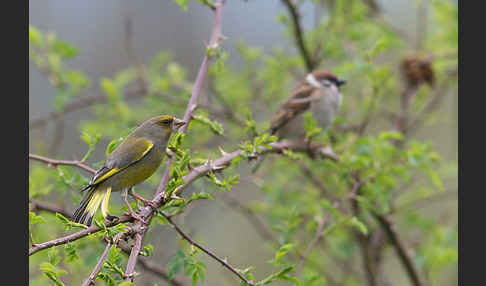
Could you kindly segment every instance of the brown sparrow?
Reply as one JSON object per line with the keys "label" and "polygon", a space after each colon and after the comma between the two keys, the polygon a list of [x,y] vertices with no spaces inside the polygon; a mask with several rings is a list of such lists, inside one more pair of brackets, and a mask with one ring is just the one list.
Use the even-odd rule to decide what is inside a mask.
{"label": "brown sparrow", "polygon": [[[342,100],[342,96],[340,90],[340,86],[346,83],[346,81],[338,78],[329,71],[321,70],[317,70],[308,74],[303,82],[302,82],[294,89],[289,97],[279,109],[272,119],[270,126],[270,134],[283,138],[298,140],[304,139],[306,134],[303,125],[303,119],[300,115],[307,110],[311,111],[314,119],[317,120],[318,126],[325,131],[332,123],[334,119]],[[264,158],[260,158],[251,172],[255,172]]]}
{"label": "brown sparrow", "polygon": [[347,82],[344,80],[338,79],[335,75],[328,71],[322,70],[316,70],[306,76],[306,79],[297,86],[286,101],[280,108],[271,121],[270,128],[270,133],[281,138],[301,139],[305,137],[305,131],[303,127],[302,116],[298,116],[309,109],[312,112],[313,118],[317,120],[318,126],[325,131],[332,123],[334,119],[342,100],[342,96],[339,87]]}

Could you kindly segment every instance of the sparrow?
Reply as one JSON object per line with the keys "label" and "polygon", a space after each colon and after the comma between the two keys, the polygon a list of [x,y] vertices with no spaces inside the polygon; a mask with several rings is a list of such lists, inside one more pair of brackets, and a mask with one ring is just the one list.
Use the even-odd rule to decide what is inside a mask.
{"label": "sparrow", "polygon": [[305,137],[305,131],[303,127],[303,118],[299,115],[308,110],[312,112],[313,118],[317,120],[318,126],[325,131],[332,123],[342,101],[342,95],[339,87],[347,82],[339,78],[330,72],[325,70],[317,70],[308,74],[303,82],[298,85],[272,118],[270,126],[270,134],[276,135],[280,138],[297,139]]}
{"label": "sparrow", "polygon": [[[332,124],[340,106],[342,101],[342,96],[340,88],[346,81],[338,77],[329,71],[323,70],[315,70],[307,75],[304,81],[298,84],[293,90],[288,98],[280,107],[271,120],[270,127],[270,133],[280,138],[299,140],[305,137],[306,133],[303,127],[303,119],[301,114],[309,110],[317,121],[318,126],[324,131]],[[260,158],[253,169],[254,173],[264,158]]]}

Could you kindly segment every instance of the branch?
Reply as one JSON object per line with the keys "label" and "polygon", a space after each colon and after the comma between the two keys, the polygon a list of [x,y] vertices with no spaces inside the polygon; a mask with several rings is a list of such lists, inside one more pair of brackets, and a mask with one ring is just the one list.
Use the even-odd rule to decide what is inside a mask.
{"label": "branch", "polygon": [[59,165],[65,165],[74,166],[94,174],[97,171],[79,161],[75,161],[57,160],[48,158],[33,154],[29,154],[29,159],[35,160],[38,161],[45,163],[50,167],[55,167]]}
{"label": "branch", "polygon": [[298,13],[296,6],[293,4],[291,0],[282,0],[282,1],[291,15],[294,29],[294,36],[299,50],[301,55],[305,62],[307,71],[310,72],[315,69],[315,64],[308,50],[305,45],[303,37],[303,32],[302,30]]}
{"label": "branch", "polygon": [[254,211],[247,206],[243,204],[237,199],[233,198],[228,192],[226,195],[222,196],[222,201],[228,205],[231,209],[239,211],[242,215],[246,217],[249,223],[253,225],[254,228],[264,241],[270,241],[278,243],[278,239],[276,239],[270,230],[255,213]]}
{"label": "branch", "polygon": [[[72,234],[39,244],[35,244],[33,247],[29,249],[29,256],[39,251],[56,246],[61,245],[77,240],[86,236],[97,232],[102,229],[96,226],[92,225],[86,229]],[[107,227],[111,227],[125,222],[129,222],[134,221],[132,217],[128,215],[123,215],[117,221],[111,222],[108,221],[103,223]]]}
{"label": "branch", "polygon": [[[338,160],[335,155],[327,149],[316,143],[309,143],[302,141],[285,141],[283,142],[276,142],[268,144],[271,148],[260,147],[257,153],[249,155],[251,159],[261,156],[268,153],[275,153],[280,154],[287,150],[290,150],[296,152],[305,152],[318,155],[318,156],[335,160]],[[237,150],[231,153],[224,153],[223,156],[213,161],[209,161],[205,164],[192,169],[189,174],[183,177],[185,183],[177,188],[175,192],[178,192],[184,189],[197,179],[211,172],[222,170],[229,166],[233,159],[243,154],[243,150]],[[157,201],[163,198],[163,193],[156,196]]]}
{"label": "branch", "polygon": [[298,271],[299,274],[296,276],[300,276],[302,272],[303,268],[304,265],[313,248],[314,248],[321,239],[324,234],[324,228],[330,216],[330,212],[325,218],[321,218],[318,225],[315,236],[308,246],[304,253],[298,266],[299,270]]}
{"label": "branch", "polygon": [[[185,114],[183,119],[186,123],[180,130],[181,133],[185,133],[187,129],[193,113],[197,106],[199,96],[201,93],[203,85],[209,65],[210,55],[207,50],[197,76]],[[146,221],[147,227],[143,228],[142,233],[137,233],[135,242],[133,247],[127,264],[125,281],[133,281],[133,273],[141,246],[142,242],[155,210],[149,206],[140,211],[143,217],[147,218]],[[219,0],[215,6],[213,27],[210,42],[207,49],[218,49],[220,40],[223,38],[221,32],[222,8],[225,0]],[[174,159],[169,158],[160,184],[152,201],[159,207],[164,199],[164,191],[169,179],[170,167]],[[134,226],[141,226],[142,222],[137,221]]]}
{"label": "branch", "polygon": [[99,259],[95,267],[91,273],[88,278],[82,285],[82,286],[86,286],[95,285],[95,280],[97,275],[101,269],[102,266],[105,259],[106,259],[108,252],[110,249],[112,245],[111,241],[110,243],[109,241],[103,253]]}
{"label": "branch", "polygon": [[414,264],[412,259],[407,252],[406,247],[404,243],[401,239],[396,231],[394,226],[390,219],[387,216],[376,213],[373,214],[387,235],[392,245],[395,249],[402,263],[406,269],[409,277],[414,286],[423,286],[427,285],[420,279],[419,273]]}
{"label": "branch", "polygon": [[[141,259],[139,262],[142,267],[148,271],[149,271],[165,280],[169,283],[174,286],[183,286],[183,283],[179,281],[174,279],[170,280],[168,275],[166,271],[161,267],[156,264],[145,259]],[[37,212],[38,211],[46,211],[52,213],[62,213],[65,217],[70,218],[72,214],[67,212],[62,208],[46,204],[42,202],[34,201],[30,201],[31,206],[31,211]],[[130,254],[132,248],[119,244],[116,246],[121,249],[125,254]],[[108,241],[102,240],[106,243]]]}
{"label": "branch", "polygon": [[182,237],[184,239],[192,245],[193,245],[201,250],[220,263],[225,267],[236,275],[243,281],[248,285],[254,286],[255,284],[252,282],[248,280],[243,276],[232,266],[226,262],[226,259],[224,260],[220,258],[214,254],[210,251],[201,246],[194,241],[186,234],[174,223],[170,217],[161,212],[160,212],[175,229]]}
{"label": "branch", "polygon": [[[145,269],[160,277],[169,283],[173,286],[183,286],[184,284],[174,278],[174,279],[170,280],[168,274],[164,268],[159,266],[159,265],[148,260],[144,258],[143,258],[138,261],[141,266]],[[125,254],[130,255],[131,251],[130,247],[124,245],[118,244],[118,248],[120,248]]]}

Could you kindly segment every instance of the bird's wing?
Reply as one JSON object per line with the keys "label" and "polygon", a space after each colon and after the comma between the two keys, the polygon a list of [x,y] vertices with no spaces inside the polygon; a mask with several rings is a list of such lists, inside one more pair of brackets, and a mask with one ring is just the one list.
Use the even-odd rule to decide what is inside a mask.
{"label": "bird's wing", "polygon": [[98,184],[104,181],[127,167],[143,158],[153,147],[153,142],[145,138],[137,138],[129,137],[118,146],[110,155],[107,159],[104,165],[96,172],[91,181],[90,185]]}
{"label": "bird's wing", "polygon": [[310,100],[304,100],[307,98],[311,97],[315,88],[307,84],[302,84],[293,90],[292,94],[287,100],[280,108],[272,119],[270,127],[271,133],[275,134],[277,130],[283,126],[298,115],[306,110],[310,107]]}

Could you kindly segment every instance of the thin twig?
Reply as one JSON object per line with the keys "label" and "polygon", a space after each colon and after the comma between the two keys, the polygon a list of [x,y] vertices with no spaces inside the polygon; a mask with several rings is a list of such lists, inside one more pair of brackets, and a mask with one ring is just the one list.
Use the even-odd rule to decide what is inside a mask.
{"label": "thin twig", "polygon": [[292,22],[293,26],[295,40],[298,48],[303,59],[304,59],[307,71],[310,72],[314,70],[315,64],[305,44],[304,39],[303,32],[300,21],[300,17],[298,13],[297,8],[294,3],[290,0],[282,0],[290,14],[292,18]]}
{"label": "thin twig", "polygon": [[230,209],[236,210],[242,214],[253,226],[256,231],[261,237],[263,240],[268,241],[278,242],[277,240],[269,229],[255,213],[254,211],[247,206],[242,203],[237,199],[233,198],[228,192],[221,197],[223,202],[232,208]]}
{"label": "thin twig", "polygon": [[414,286],[422,286],[426,285],[421,279],[418,271],[412,259],[408,253],[406,249],[407,249],[404,243],[401,239],[394,226],[391,220],[387,216],[377,213],[373,213],[380,225],[385,231],[388,237],[391,244],[395,249],[402,263],[407,271],[409,277]]}
{"label": "thin twig", "polygon": [[298,266],[298,275],[296,276],[300,276],[302,272],[303,268],[304,265],[313,248],[314,248],[321,239],[324,234],[324,228],[330,216],[330,213],[328,213],[325,218],[321,218],[319,221],[317,229],[315,235],[313,239],[308,246],[303,255]]}
{"label": "thin twig", "polygon": [[55,167],[59,165],[65,165],[74,166],[94,174],[97,171],[92,168],[84,164],[80,161],[79,161],[57,160],[48,158],[33,154],[29,154],[29,159],[35,160],[38,161],[45,163],[50,167]]}
{"label": "thin twig", "polygon": [[160,212],[166,219],[175,229],[182,237],[184,239],[192,245],[193,245],[201,250],[220,263],[226,268],[232,272],[248,285],[255,285],[253,282],[248,280],[242,275],[232,266],[228,263],[227,264],[226,259],[223,260],[210,251],[206,249],[194,241],[186,234],[174,223],[170,217],[161,212]]}
{"label": "thin twig", "polygon": [[86,286],[95,285],[95,280],[97,275],[101,269],[102,266],[105,260],[112,245],[112,243],[110,242],[108,242],[103,253],[99,259],[95,267],[91,273],[88,278],[82,285],[82,286]]}

